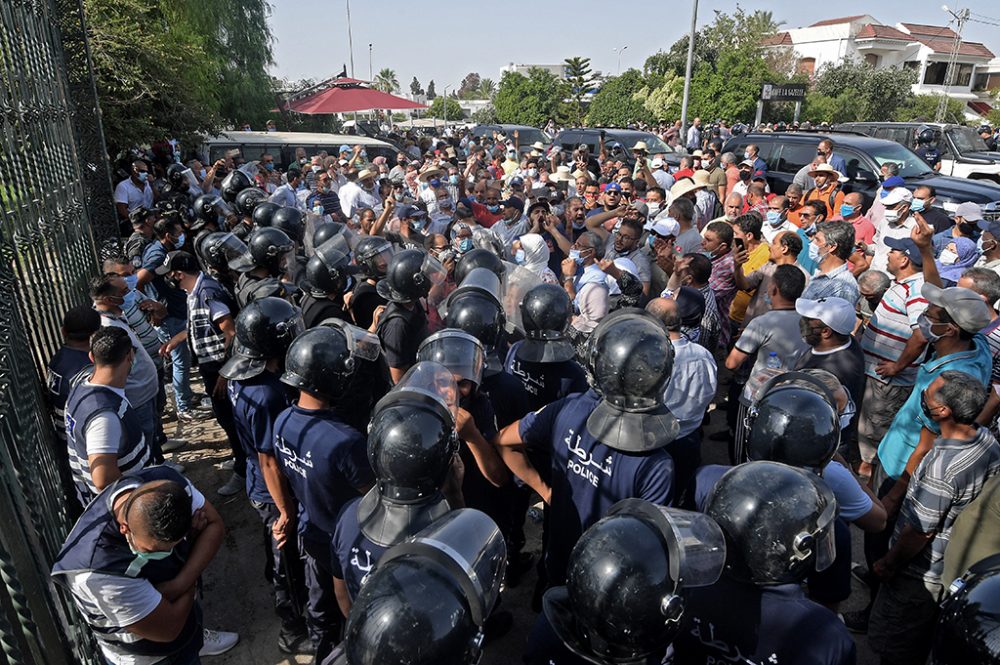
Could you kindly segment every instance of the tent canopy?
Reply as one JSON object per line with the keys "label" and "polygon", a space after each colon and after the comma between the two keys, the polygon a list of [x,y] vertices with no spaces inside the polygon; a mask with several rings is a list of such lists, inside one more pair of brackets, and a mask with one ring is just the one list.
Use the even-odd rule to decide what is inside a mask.
{"label": "tent canopy", "polygon": [[426,106],[410,100],[364,86],[360,80],[346,78],[339,78],[334,81],[330,87],[302,98],[290,101],[284,105],[286,109],[294,112],[306,114],[326,114],[345,113],[378,109],[426,109]]}

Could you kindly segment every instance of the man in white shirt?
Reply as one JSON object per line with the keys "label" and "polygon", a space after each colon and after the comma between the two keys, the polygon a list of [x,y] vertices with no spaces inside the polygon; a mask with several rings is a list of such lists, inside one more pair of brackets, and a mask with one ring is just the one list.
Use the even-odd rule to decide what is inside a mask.
{"label": "man in white shirt", "polygon": [[342,212],[348,220],[361,210],[367,208],[379,212],[382,208],[382,200],[375,185],[375,173],[367,169],[363,169],[358,173],[355,181],[346,183],[341,187],[339,194]]}
{"label": "man in white shirt", "polygon": [[286,183],[278,186],[268,200],[282,206],[293,207],[300,208],[297,192],[302,181],[301,171],[294,169],[289,169],[286,173]]}
{"label": "man in white shirt", "polygon": [[132,169],[130,177],[118,183],[114,192],[114,199],[119,220],[128,222],[130,211],[140,207],[153,208],[153,191],[149,183],[149,172],[148,165],[143,160],[137,160],[132,163]]}

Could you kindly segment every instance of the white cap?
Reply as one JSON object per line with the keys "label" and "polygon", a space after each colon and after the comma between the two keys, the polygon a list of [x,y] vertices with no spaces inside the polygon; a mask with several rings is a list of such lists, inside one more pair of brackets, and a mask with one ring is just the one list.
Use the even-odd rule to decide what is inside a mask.
{"label": "white cap", "polygon": [[656,157],[651,160],[651,168],[662,168],[664,164],[663,158]]}
{"label": "white cap", "polygon": [[881,199],[883,205],[887,207],[895,205],[901,202],[906,202],[908,203],[912,201],[912,193],[904,187],[897,187],[892,189],[891,189],[887,195]]}
{"label": "white cap", "polygon": [[639,270],[636,264],[630,259],[622,257],[615,259],[613,263],[620,271],[627,272],[636,277],[639,277]]}
{"label": "white cap", "polygon": [[845,299],[831,296],[814,300],[799,297],[796,301],[795,308],[797,313],[806,318],[819,320],[839,334],[848,335],[852,333],[855,327],[856,319],[855,308]]}
{"label": "white cap", "polygon": [[680,227],[678,222],[674,219],[670,217],[665,217],[648,221],[645,226],[645,230],[654,232],[656,235],[665,237],[668,236],[677,237],[680,233]]}

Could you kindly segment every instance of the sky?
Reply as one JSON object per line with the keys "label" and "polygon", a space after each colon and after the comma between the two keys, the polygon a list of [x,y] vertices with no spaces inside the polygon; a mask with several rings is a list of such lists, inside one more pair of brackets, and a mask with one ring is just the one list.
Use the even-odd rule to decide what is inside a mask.
{"label": "sky", "polygon": [[[607,74],[617,74],[619,48],[621,72],[631,67],[641,68],[646,57],[669,46],[690,29],[691,3],[621,0],[610,3],[586,0],[548,2],[517,0],[487,2],[480,0],[433,0],[421,3],[410,0],[350,1],[355,78],[369,79],[369,43],[373,73],[383,68],[393,69],[404,92],[415,75],[425,89],[432,78],[438,95],[455,89],[470,71],[499,82],[501,67],[510,64],[556,64],[572,56],[591,57],[592,68]],[[273,0],[270,24],[275,41],[272,74],[292,80],[306,78],[323,79],[336,75],[345,64],[351,74],[346,11],[348,0]],[[950,17],[935,0],[885,0],[878,4],[856,0],[842,0],[836,3],[739,3],[748,13],[756,9],[770,10],[788,28],[805,26],[820,20],[868,13],[886,25],[904,22],[946,25]],[[967,40],[982,42],[1000,57],[1000,28],[969,21],[962,36]],[[715,11],[732,12],[737,8],[735,0],[701,0],[698,10],[698,28],[712,21]],[[995,18],[1000,24],[1000,7],[995,0],[969,0],[953,7],[968,7],[973,13]]]}

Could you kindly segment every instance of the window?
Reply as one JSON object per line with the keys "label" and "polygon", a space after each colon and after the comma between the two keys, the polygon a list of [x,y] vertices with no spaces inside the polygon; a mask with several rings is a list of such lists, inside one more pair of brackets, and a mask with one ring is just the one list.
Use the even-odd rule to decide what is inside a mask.
{"label": "window", "polygon": [[975,66],[971,64],[958,64],[952,81],[952,85],[965,87],[970,85],[972,74]]}
{"label": "window", "polygon": [[975,91],[986,91],[988,88],[989,74],[977,72],[975,75],[972,89]]}
{"label": "window", "polygon": [[929,62],[926,68],[923,83],[927,85],[943,85],[947,68],[947,63],[943,62]]}
{"label": "window", "polygon": [[795,174],[804,166],[811,163],[816,156],[816,152],[817,144],[802,143],[794,142],[781,144],[776,152],[777,158],[773,167],[769,167],[778,172]]}
{"label": "window", "polygon": [[854,179],[860,175],[862,179],[873,181],[877,181],[878,179],[876,174],[870,170],[868,161],[859,154],[850,149],[837,148],[837,152],[842,156],[846,164],[846,177]]}

